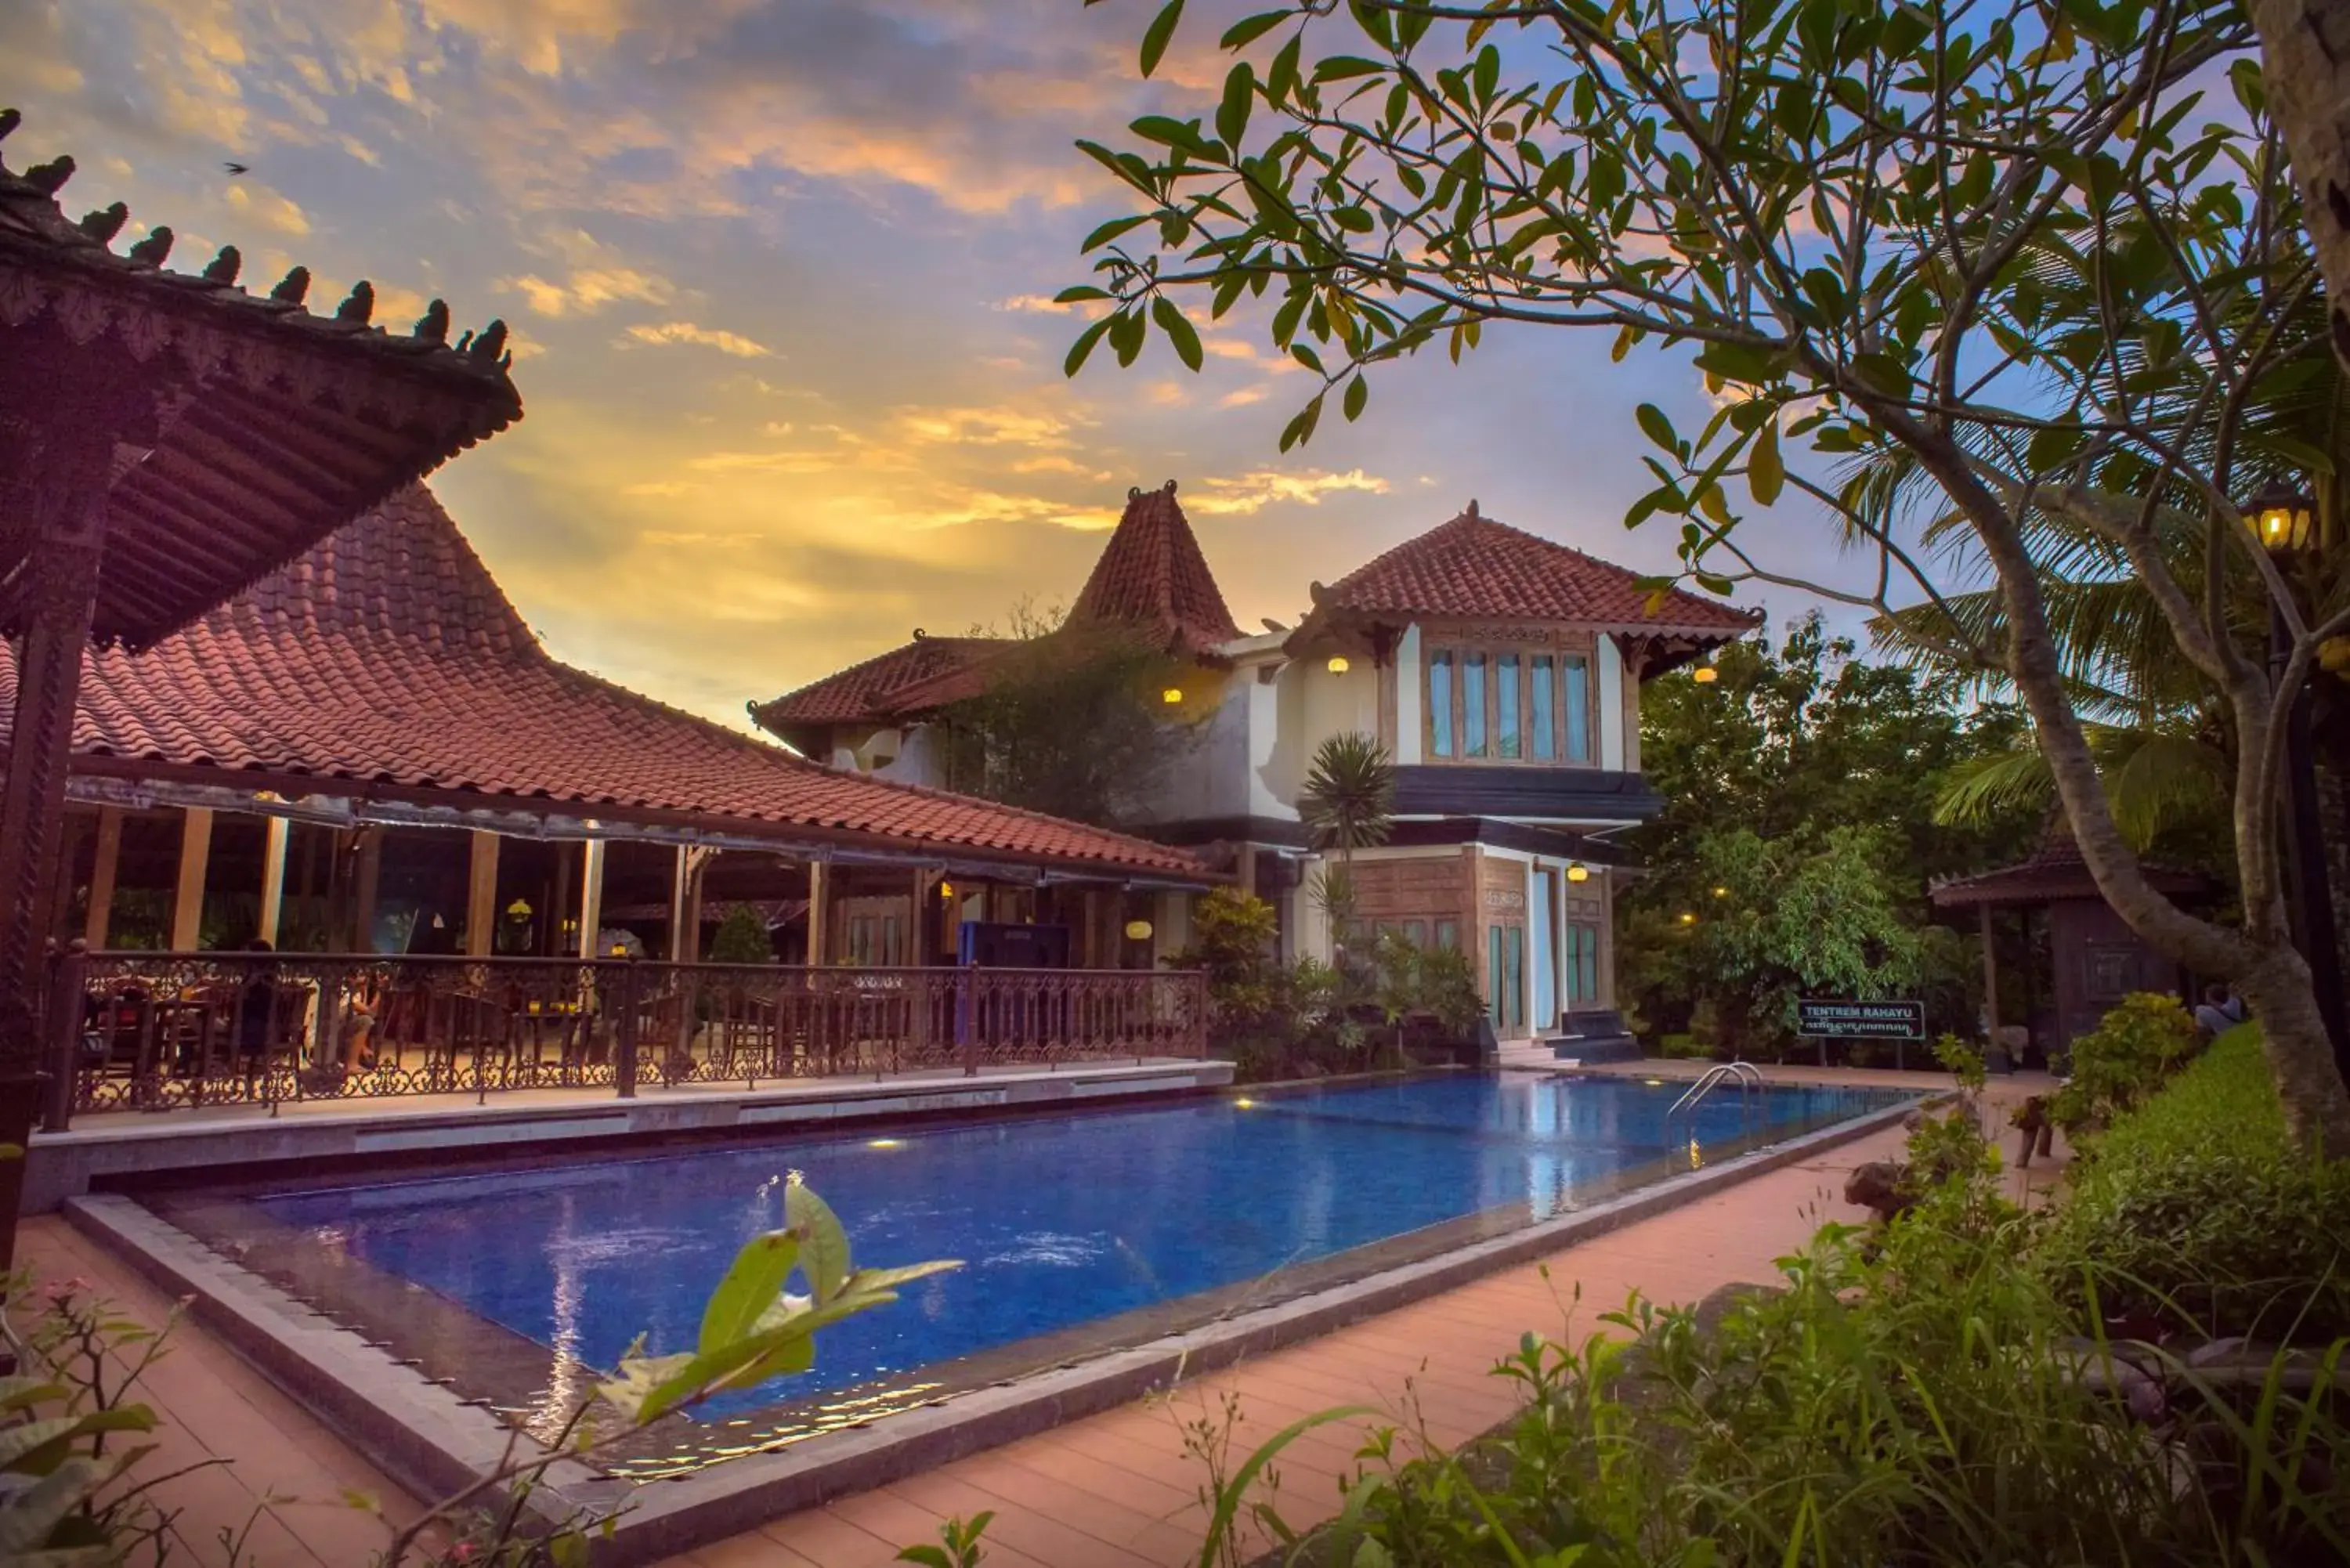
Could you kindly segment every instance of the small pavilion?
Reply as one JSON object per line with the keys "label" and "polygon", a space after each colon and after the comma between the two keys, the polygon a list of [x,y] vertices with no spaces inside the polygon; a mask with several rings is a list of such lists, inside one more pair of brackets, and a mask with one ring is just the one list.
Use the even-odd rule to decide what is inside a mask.
{"label": "small pavilion", "polygon": [[[130,222],[121,202],[71,220],[57,199],[75,171],[72,158],[57,157],[16,171],[0,160],[0,633],[14,640],[4,701],[10,714],[5,791],[0,791],[0,1142],[22,1143],[38,1100],[39,1002],[65,817],[67,764],[88,648],[150,648],[397,490],[521,417],[501,322],[450,342],[450,309],[436,299],[410,330],[393,333],[373,325],[374,289],[362,280],[327,315],[306,309],[310,274],[297,265],[263,296],[238,287],[242,256],[226,245],[195,274],[166,270],[175,236],[157,224],[118,254],[112,244]],[[0,1265],[13,1250],[19,1161],[0,1168]],[[21,116],[0,109],[0,140],[16,130]]]}
{"label": "small pavilion", "polygon": [[[2001,1014],[2001,979],[1993,916],[2012,909],[2022,921],[2028,947],[2034,915],[2043,918],[2053,977],[2050,1011],[2033,1010],[2029,1044],[2044,1055],[2060,1054],[2080,1036],[2094,1030],[2107,1011],[2129,993],[2145,992],[2186,995],[2189,978],[2176,963],[2143,942],[2113,910],[2095,884],[2062,809],[2053,811],[2039,846],[2026,860],[1973,876],[1940,881],[1929,890],[1934,909],[1950,915],[1973,910],[1982,950],[1987,1015],[1995,1028]],[[2198,873],[2150,866],[2146,870],[2152,886],[2168,896],[2190,900],[2210,898],[2215,888],[2210,879]]]}

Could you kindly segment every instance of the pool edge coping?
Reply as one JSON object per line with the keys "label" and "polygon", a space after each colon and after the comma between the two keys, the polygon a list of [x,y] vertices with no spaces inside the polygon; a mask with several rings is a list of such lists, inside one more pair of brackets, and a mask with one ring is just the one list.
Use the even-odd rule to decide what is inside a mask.
{"label": "pool edge coping", "polygon": [[[769,1453],[748,1455],[679,1478],[635,1483],[601,1477],[572,1460],[557,1460],[545,1490],[557,1511],[625,1506],[610,1535],[597,1542],[595,1560],[608,1568],[651,1563],[750,1531],[775,1519],[1142,1399],[1187,1379],[1307,1341],[1640,1221],[1886,1128],[1942,1096],[1925,1090],[1890,1106],[1481,1241],[1143,1344],[891,1414],[872,1426],[830,1431]],[[428,1502],[470,1485],[508,1456],[515,1434],[477,1402],[464,1400],[120,1193],[71,1198],[63,1207],[68,1222],[122,1257],[151,1282],[185,1303],[189,1318],[213,1333],[393,1480]]]}

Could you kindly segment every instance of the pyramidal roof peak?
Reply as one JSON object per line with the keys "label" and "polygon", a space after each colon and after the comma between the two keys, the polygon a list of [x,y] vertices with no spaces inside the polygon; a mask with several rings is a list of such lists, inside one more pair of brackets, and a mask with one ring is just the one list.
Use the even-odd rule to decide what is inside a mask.
{"label": "pyramidal roof peak", "polygon": [[1174,653],[1198,658],[1242,636],[1176,497],[1176,483],[1171,479],[1156,490],[1129,489],[1127,507],[1072,608],[1071,619],[1138,625],[1164,637]]}

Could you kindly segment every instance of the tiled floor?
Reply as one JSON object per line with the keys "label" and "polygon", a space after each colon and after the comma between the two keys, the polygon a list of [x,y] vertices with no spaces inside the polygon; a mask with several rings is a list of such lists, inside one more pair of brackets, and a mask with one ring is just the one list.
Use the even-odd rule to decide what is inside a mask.
{"label": "tiled floor", "polygon": [[[1239,1401],[1234,1447],[1243,1453],[1294,1420],[1344,1403],[1364,1403],[1388,1413],[1313,1431],[1290,1447],[1278,1467],[1283,1511],[1297,1522],[1326,1516],[1363,1428],[1412,1413],[1437,1443],[1455,1444],[1507,1416],[1511,1388],[1489,1372],[1527,1330],[1579,1338],[1636,1289],[1662,1301],[1692,1301],[1726,1282],[1771,1279],[1775,1258],[1797,1247],[1824,1219],[1858,1217],[1839,1199],[1844,1176],[1856,1163],[1897,1153],[1901,1135],[1887,1131],[1527,1265],[1188,1385],[1171,1397],[1110,1411],[674,1558],[669,1568],[859,1568],[890,1563],[900,1546],[931,1539],[944,1519],[993,1511],[988,1561],[1001,1568],[1118,1568],[1196,1560],[1207,1517],[1198,1496],[1204,1469],[1185,1449],[1184,1425],[1217,1412],[1228,1393]],[[400,1518],[415,1508],[215,1341],[183,1327],[173,1356],[151,1375],[149,1396],[170,1428],[160,1464],[227,1457],[234,1464],[196,1470],[165,1489],[190,1562],[224,1563],[216,1532],[263,1513],[249,1546],[255,1568],[360,1568],[382,1537],[381,1526],[337,1501],[346,1488],[374,1493]],[[29,1224],[29,1258],[41,1277],[82,1276],[154,1322],[167,1303],[55,1219]],[[2024,1085],[1994,1087],[1991,1124]],[[2032,1185],[2046,1186],[2054,1169],[2037,1166]]]}

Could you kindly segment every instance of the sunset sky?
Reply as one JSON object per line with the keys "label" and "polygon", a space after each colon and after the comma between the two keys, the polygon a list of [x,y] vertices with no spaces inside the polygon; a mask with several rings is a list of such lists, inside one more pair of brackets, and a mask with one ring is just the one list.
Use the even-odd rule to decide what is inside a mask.
{"label": "sunset sky", "polygon": [[[1072,139],[1109,137],[1139,112],[1204,113],[1224,67],[1212,39],[1248,0],[1201,5],[1156,82],[1136,80],[1133,46],[1156,0],[0,0],[0,99],[26,112],[5,151],[16,168],[69,151],[81,168],[62,199],[72,213],[125,199],[134,221],[175,228],[173,265],[193,271],[223,242],[244,250],[247,286],[264,289],[296,260],[314,271],[313,307],[330,308],[358,276],[375,284],[379,321],[403,330],[431,296],[447,296],[460,327],[504,316],[514,327],[525,422],[442,471],[435,484],[523,613],[559,656],[715,719],[927,628],[950,632],[1072,597],[1129,487],[1171,478],[1242,626],[1301,612],[1310,579],[1330,580],[1477,498],[1487,514],[1645,569],[1671,565],[1665,524],[1627,535],[1619,519],[1642,482],[1631,408],[1645,398],[1692,417],[1703,409],[1696,373],[1662,357],[1612,366],[1605,334],[1497,335],[1459,369],[1436,355],[1379,379],[1362,424],[1327,421],[1310,448],[1281,456],[1276,441],[1308,378],[1270,354],[1252,322],[1209,334],[1206,371],[1189,374],[1160,342],[1124,373],[1106,352],[1074,383],[1059,369],[1076,319],[1044,302],[1084,274],[1077,241],[1123,203]],[[1817,522],[1781,507],[1782,564],[1831,555]]]}

